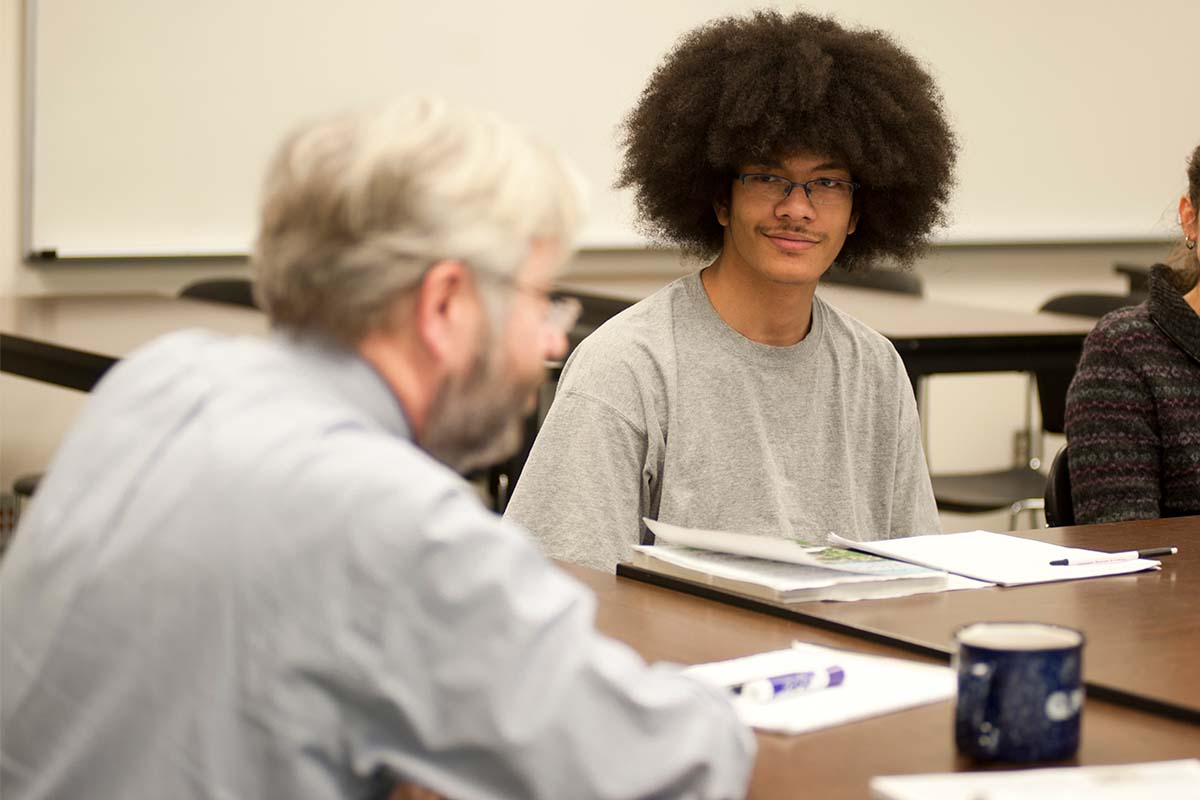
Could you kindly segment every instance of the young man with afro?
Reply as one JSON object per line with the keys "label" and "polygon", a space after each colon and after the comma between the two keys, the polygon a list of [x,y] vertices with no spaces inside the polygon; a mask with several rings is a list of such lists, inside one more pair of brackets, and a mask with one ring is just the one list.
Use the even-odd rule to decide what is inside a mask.
{"label": "young man with afro", "polygon": [[657,70],[623,126],[624,162],[618,186],[634,188],[642,227],[654,238],[674,244],[709,266],[675,281],[607,322],[577,348],[565,366],[556,396],[506,512],[533,532],[550,556],[610,571],[639,543],[653,542],[643,516],[685,526],[817,539],[831,531],[859,541],[938,532],[938,518],[921,444],[914,396],[900,358],[886,338],[820,299],[817,280],[836,262],[846,270],[866,269],[883,260],[910,264],[945,214],[957,148],[933,81],[917,61],[882,32],[847,28],[830,19],[803,13],[760,12],[718,20],[686,34]]}

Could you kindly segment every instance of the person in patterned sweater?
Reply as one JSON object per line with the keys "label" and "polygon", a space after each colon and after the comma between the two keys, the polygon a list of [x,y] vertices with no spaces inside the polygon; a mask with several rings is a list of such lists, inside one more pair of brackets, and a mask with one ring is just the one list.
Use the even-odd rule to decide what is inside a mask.
{"label": "person in patterned sweater", "polygon": [[1152,268],[1149,298],[1140,305],[1120,309],[1103,317],[1085,341],[1083,353],[1067,397],[1066,426],[1070,457],[1069,466],[1076,523],[1080,524],[1200,514],[1200,285],[1196,243],[1200,219],[1200,151],[1198,146],[1189,157],[1187,193],[1179,200],[1179,214],[1184,240],[1168,262]]}

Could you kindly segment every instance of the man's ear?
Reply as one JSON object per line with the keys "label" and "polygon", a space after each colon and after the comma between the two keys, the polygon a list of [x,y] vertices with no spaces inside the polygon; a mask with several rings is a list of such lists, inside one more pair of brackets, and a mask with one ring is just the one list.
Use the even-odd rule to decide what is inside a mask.
{"label": "man's ear", "polygon": [[474,312],[474,295],[468,270],[461,261],[445,260],[436,263],[426,270],[417,293],[413,315],[418,340],[438,362],[453,361],[462,350],[462,344],[471,334],[472,327],[471,316]]}
{"label": "man's ear", "polygon": [[848,225],[847,234],[852,234],[855,232],[859,218],[859,212],[856,210],[851,213]]}
{"label": "man's ear", "polygon": [[729,209],[727,201],[723,202],[719,200],[713,202],[713,207],[718,223],[723,227],[728,227],[730,219]]}

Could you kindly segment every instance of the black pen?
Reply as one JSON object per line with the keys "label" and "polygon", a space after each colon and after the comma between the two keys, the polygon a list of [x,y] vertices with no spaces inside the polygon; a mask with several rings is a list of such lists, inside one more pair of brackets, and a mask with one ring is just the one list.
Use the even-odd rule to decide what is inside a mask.
{"label": "black pen", "polygon": [[1048,562],[1052,566],[1069,566],[1116,562],[1172,555],[1178,553],[1178,548],[1173,546],[1110,553],[1096,552],[1081,556],[1055,560]]}

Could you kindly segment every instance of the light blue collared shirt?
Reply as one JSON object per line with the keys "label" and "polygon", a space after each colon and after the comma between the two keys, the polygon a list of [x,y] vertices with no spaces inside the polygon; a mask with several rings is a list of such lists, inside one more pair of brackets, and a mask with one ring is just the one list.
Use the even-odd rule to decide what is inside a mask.
{"label": "light blue collared shirt", "polygon": [[0,568],[0,783],[8,800],[54,797],[151,798],[341,798],[381,796],[396,779],[412,780],[453,798],[736,797],[746,790],[754,740],[724,699],[696,682],[645,665],[629,648],[594,633],[592,595],[544,559],[521,530],[487,512],[467,484],[412,443],[402,410],[391,391],[367,364],[344,349],[278,334],[263,340],[189,331],[162,338],[119,364],[99,386],[57,455]]}

